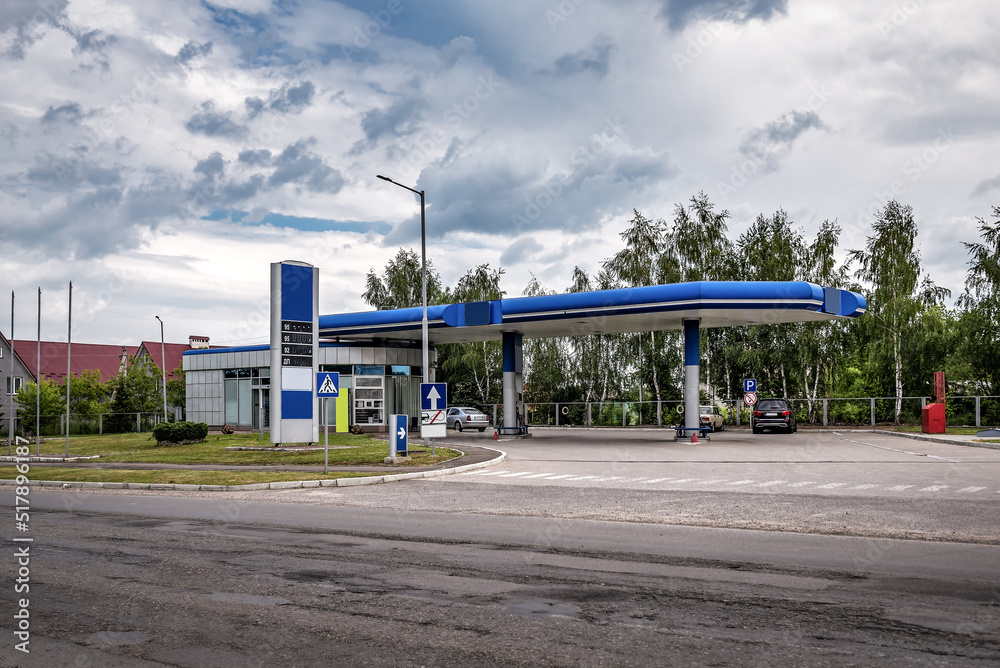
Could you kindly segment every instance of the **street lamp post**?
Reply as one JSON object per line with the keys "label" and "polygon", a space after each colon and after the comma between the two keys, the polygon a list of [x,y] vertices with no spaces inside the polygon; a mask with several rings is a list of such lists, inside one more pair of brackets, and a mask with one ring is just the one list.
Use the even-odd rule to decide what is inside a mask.
{"label": "street lamp post", "polygon": [[[422,284],[422,366],[423,382],[427,383],[431,382],[429,370],[428,329],[427,302],[426,248],[425,205],[425,194],[424,190],[419,191],[394,181],[390,178],[382,175],[377,175],[378,178],[410,191],[420,196],[421,210],[421,262]],[[429,438],[425,437],[423,439],[425,449],[429,444]]]}
{"label": "street lamp post", "polygon": [[166,362],[165,355],[164,332],[164,325],[162,319],[157,315],[153,316],[160,322],[161,336],[161,355],[162,375],[163,397],[164,423],[168,422],[167,415],[166,382]]}

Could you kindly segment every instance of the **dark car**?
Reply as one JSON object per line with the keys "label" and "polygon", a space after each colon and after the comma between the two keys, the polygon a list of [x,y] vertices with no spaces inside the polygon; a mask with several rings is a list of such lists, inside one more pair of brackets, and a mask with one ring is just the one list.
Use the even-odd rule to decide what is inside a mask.
{"label": "dark car", "polygon": [[786,399],[768,398],[759,400],[755,406],[751,418],[751,425],[753,434],[760,434],[766,429],[778,429],[794,433],[797,429],[793,408]]}
{"label": "dark car", "polygon": [[459,432],[467,428],[474,428],[483,433],[489,425],[489,418],[483,413],[476,408],[466,407],[453,407],[449,409],[446,420],[448,428],[453,428]]}

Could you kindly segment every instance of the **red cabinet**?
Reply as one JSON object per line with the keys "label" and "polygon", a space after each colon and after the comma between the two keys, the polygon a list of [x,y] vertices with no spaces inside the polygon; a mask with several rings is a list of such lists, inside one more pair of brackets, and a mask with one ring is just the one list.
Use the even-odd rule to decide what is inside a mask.
{"label": "red cabinet", "polygon": [[922,433],[937,434],[945,433],[946,426],[945,403],[932,403],[923,407],[921,416],[922,420]]}

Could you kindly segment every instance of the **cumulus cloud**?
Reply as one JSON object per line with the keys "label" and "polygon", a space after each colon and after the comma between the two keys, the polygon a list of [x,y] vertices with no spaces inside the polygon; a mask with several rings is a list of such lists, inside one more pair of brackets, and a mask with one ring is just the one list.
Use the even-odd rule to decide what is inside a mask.
{"label": "cumulus cloud", "polygon": [[287,83],[279,89],[272,90],[267,100],[255,97],[249,97],[245,99],[245,106],[250,118],[255,118],[266,110],[275,111],[286,114],[299,113],[313,102],[315,91],[315,85],[310,81],[305,81],[297,85]]}
{"label": "cumulus cloud", "polygon": [[0,43],[7,42],[0,55],[22,60],[26,53],[26,49],[44,34],[39,28],[46,25],[59,26],[65,21],[66,16],[65,11],[69,0],[49,0],[41,4],[35,0],[5,0],[0,5],[0,36],[7,38]]}
{"label": "cumulus cloud", "polygon": [[590,46],[577,52],[565,54],[555,61],[555,70],[558,75],[570,75],[584,72],[593,74],[601,78],[608,74],[610,59],[616,49],[614,45],[606,35],[599,35]]}
{"label": "cumulus cloud", "polygon": [[971,197],[977,197],[982,196],[992,191],[1000,188],[1000,174],[995,177],[982,180],[976,186],[971,194]]}
{"label": "cumulus cloud", "polygon": [[767,21],[778,15],[787,14],[787,0],[665,0],[662,13],[667,18],[671,29],[682,30],[687,24],[700,20],[720,20],[741,23],[756,19]]}
{"label": "cumulus cloud", "polygon": [[211,54],[213,47],[213,42],[210,41],[206,43],[200,44],[194,41],[188,41],[179,51],[175,57],[177,61],[182,64],[186,64],[190,61],[198,57],[202,57]]}
{"label": "cumulus cloud", "polygon": [[316,144],[315,138],[306,138],[288,146],[277,156],[273,159],[274,170],[268,180],[268,186],[273,188],[292,183],[300,184],[312,192],[336,193],[343,187],[344,180],[339,171],[326,164],[322,157],[310,150],[310,147]]}
{"label": "cumulus cloud", "polygon": [[529,261],[537,254],[545,249],[534,237],[527,236],[519,239],[509,245],[500,256],[500,264],[503,266],[510,266]]}
{"label": "cumulus cloud", "polygon": [[216,112],[214,108],[214,102],[210,100],[203,103],[200,108],[201,110],[192,115],[185,125],[186,129],[191,133],[233,139],[240,139],[247,135],[247,128],[231,120],[232,114],[228,112],[224,113]]}
{"label": "cumulus cloud", "polygon": [[76,124],[83,116],[83,111],[80,104],[73,102],[69,102],[58,107],[50,106],[40,120],[44,123],[48,123],[63,122],[72,124]]}
{"label": "cumulus cloud", "polygon": [[739,152],[762,166],[762,171],[766,173],[776,171],[780,166],[781,160],[789,155],[795,141],[801,134],[810,129],[825,129],[826,127],[815,111],[796,110],[787,113],[760,128],[753,129],[744,134],[739,145]]}

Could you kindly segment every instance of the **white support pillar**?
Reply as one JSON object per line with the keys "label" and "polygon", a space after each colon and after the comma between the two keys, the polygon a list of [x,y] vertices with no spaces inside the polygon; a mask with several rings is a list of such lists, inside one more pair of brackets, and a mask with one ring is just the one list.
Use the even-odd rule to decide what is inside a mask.
{"label": "white support pillar", "polygon": [[520,427],[518,416],[520,416],[521,421],[525,421],[523,401],[523,377],[522,335],[517,332],[504,332],[502,340],[503,366],[503,403],[504,407],[503,428],[511,430],[516,427]]}
{"label": "white support pillar", "polygon": [[[700,321],[696,319],[684,320],[684,380],[684,393],[685,427],[692,428],[700,426],[700,414],[699,410],[700,398],[699,390],[700,382],[700,366],[699,334]],[[693,440],[697,432],[692,432]]]}

